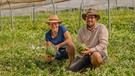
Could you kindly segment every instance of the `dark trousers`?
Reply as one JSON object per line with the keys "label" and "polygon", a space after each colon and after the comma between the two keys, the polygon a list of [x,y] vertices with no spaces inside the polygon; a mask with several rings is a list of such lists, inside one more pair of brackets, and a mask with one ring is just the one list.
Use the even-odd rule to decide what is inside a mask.
{"label": "dark trousers", "polygon": [[106,52],[100,51],[94,51],[94,52],[90,52],[92,53],[88,54],[83,57],[77,56],[71,63],[68,69],[69,70],[74,71],[72,72],[77,72],[84,68],[87,68],[89,65],[92,70],[92,67],[91,60],[90,56],[95,52],[96,52],[100,53],[101,56],[103,60],[103,63],[106,63],[107,59],[108,59],[105,53]]}
{"label": "dark trousers", "polygon": [[90,55],[84,55],[86,56],[82,57],[77,56],[71,63],[68,69],[69,70],[74,71],[72,72],[77,72],[83,68],[89,65],[90,65],[91,61],[90,63]]}

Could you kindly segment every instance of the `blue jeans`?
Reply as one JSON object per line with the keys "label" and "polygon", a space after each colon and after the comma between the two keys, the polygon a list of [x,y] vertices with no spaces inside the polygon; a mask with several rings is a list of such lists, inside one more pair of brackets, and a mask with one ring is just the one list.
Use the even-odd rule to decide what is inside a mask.
{"label": "blue jeans", "polygon": [[60,60],[64,58],[64,59],[68,59],[68,53],[66,52],[66,48],[61,48],[57,51],[59,52],[56,52],[55,59],[56,59]]}

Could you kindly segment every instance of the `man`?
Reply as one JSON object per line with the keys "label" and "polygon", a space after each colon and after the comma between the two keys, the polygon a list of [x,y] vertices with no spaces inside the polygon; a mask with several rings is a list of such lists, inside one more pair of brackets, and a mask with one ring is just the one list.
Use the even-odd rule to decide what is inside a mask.
{"label": "man", "polygon": [[80,29],[79,28],[78,35],[78,41],[79,43],[83,43],[87,46],[86,51],[81,52],[81,56],[77,56],[73,61],[69,67],[68,69],[73,71],[76,72],[81,72],[85,68],[90,67],[91,69],[100,67],[101,65],[107,61],[108,57],[107,53],[108,39],[108,31],[106,27],[105,26],[105,25],[98,23],[96,22],[100,19],[100,15],[97,14],[95,9],[89,8],[86,14],[82,14],[82,18],[86,21],[86,26],[85,26]]}
{"label": "man", "polygon": [[56,53],[57,52],[55,56],[56,57],[52,57],[46,56],[45,59],[46,62],[51,62],[56,59],[59,60],[64,59],[62,58],[67,58],[65,59],[69,58],[70,62],[74,59],[75,55],[76,48],[75,47],[72,41],[70,34],[65,26],[60,23],[62,23],[61,19],[60,21],[57,15],[53,15],[51,16],[50,16],[48,21],[46,23],[49,25],[50,29],[45,35],[46,44],[47,48],[53,44],[55,49],[56,49]]}

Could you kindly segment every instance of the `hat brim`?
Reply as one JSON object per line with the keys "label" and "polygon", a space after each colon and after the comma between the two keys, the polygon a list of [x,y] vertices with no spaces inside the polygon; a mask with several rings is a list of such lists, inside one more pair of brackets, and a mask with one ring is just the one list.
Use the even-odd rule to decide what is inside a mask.
{"label": "hat brim", "polygon": [[54,23],[59,22],[57,23],[62,23],[62,21],[48,21],[45,23],[49,24],[50,23]]}
{"label": "hat brim", "polygon": [[[96,14],[88,14],[90,15],[95,15],[98,21],[100,19],[100,15]],[[86,20],[86,16],[87,14],[82,14],[82,18],[85,20]]]}

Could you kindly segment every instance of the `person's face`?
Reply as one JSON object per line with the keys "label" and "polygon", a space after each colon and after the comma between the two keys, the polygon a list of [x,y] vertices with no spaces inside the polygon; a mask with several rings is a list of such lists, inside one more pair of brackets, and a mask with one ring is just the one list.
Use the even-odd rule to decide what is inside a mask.
{"label": "person's face", "polygon": [[87,27],[90,28],[92,28],[95,24],[97,20],[97,18],[93,15],[87,15],[86,18]]}
{"label": "person's face", "polygon": [[54,30],[58,29],[59,23],[57,22],[50,22],[49,25],[52,30]]}

